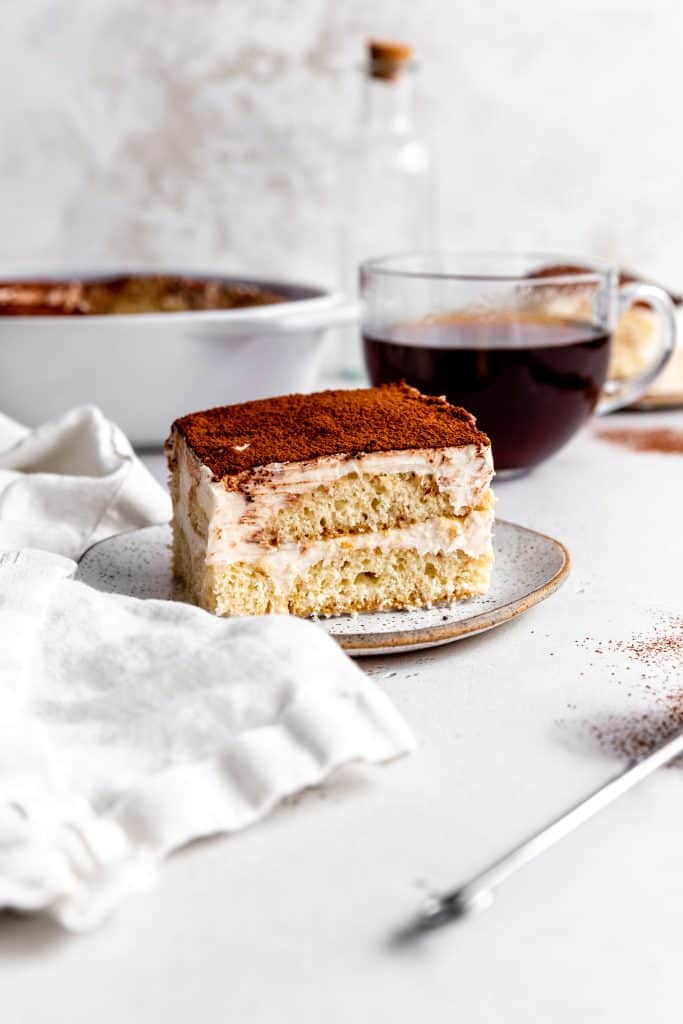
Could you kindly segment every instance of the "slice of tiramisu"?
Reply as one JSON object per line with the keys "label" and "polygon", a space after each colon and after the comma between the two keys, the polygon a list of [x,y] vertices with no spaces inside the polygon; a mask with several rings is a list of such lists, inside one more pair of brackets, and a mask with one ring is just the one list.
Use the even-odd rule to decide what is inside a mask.
{"label": "slice of tiramisu", "polygon": [[493,498],[489,487],[493,473],[490,443],[468,412],[402,384],[368,389],[285,396],[190,414],[174,422],[167,446],[172,498],[175,572],[192,600],[220,616],[287,612],[302,616],[415,607],[482,594],[488,587],[492,561]]}

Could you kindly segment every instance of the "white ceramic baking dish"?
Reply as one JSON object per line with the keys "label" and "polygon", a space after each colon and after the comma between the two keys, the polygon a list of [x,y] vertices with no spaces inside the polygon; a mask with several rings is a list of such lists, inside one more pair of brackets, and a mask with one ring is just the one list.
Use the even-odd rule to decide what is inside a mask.
{"label": "white ceramic baking dish", "polygon": [[[357,319],[357,304],[338,295],[312,286],[163,269],[180,276],[252,284],[283,295],[285,302],[225,310],[92,316],[0,316],[0,411],[31,426],[57,416],[74,405],[96,404],[139,446],[158,446],[167,435],[173,419],[188,412],[272,395],[313,390],[317,384],[326,328]],[[140,271],[120,269],[94,274],[71,270],[67,273],[2,273],[3,282],[15,280],[99,280]]]}

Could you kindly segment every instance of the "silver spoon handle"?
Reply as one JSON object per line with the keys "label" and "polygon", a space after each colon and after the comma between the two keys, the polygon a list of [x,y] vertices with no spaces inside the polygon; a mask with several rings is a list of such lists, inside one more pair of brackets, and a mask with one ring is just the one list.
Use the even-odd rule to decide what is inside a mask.
{"label": "silver spoon handle", "polygon": [[514,848],[461,887],[429,898],[426,902],[418,919],[418,928],[425,929],[433,928],[473,911],[486,908],[493,900],[493,890],[514,873],[567,835],[651,774],[683,753],[683,729],[645,756],[629,764],[627,768],[530,838]]}

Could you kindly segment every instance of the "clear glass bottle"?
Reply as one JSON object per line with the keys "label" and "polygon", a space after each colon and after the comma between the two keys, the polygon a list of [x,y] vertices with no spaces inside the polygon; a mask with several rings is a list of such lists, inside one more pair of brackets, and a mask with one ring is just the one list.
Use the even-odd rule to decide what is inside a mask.
{"label": "clear glass bottle", "polygon": [[[433,149],[419,131],[415,89],[418,66],[412,59],[410,46],[374,41],[368,44],[367,62],[363,70],[364,80],[360,115],[354,133],[347,141],[339,168],[339,284],[344,293],[351,296],[358,295],[358,266],[366,258],[419,249],[432,249],[437,246],[436,173]],[[337,375],[359,380],[364,374],[358,328],[352,327],[339,332],[333,369]]]}

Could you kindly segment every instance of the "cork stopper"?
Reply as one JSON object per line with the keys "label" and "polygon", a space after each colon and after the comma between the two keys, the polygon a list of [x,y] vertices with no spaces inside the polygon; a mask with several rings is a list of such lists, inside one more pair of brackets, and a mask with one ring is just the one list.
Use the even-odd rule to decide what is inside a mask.
{"label": "cork stopper", "polygon": [[395,80],[401,73],[412,56],[413,51],[412,47],[406,44],[394,41],[376,40],[370,40],[367,45],[368,55],[368,69],[370,77],[390,81]]}

